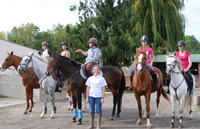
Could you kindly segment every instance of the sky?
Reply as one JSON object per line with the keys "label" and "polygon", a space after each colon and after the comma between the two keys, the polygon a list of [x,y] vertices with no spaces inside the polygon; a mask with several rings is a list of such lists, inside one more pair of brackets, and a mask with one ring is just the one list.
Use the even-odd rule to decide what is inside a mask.
{"label": "sky", "polygon": [[[57,25],[59,23],[63,25],[71,24],[75,25],[78,20],[78,16],[77,12],[72,12],[69,10],[70,6],[74,4],[78,5],[79,4],[79,0],[0,0],[0,33],[1,31],[8,32],[6,31],[11,31],[14,26],[19,28],[22,24],[33,23],[34,25],[39,27],[41,31],[45,31],[48,29],[52,29],[53,25]],[[200,5],[200,0],[185,0],[185,7],[182,11],[185,16],[186,20],[186,24],[185,33],[187,35],[194,35],[200,42],[200,36],[199,32],[200,28],[200,13],[198,13],[198,12]]]}

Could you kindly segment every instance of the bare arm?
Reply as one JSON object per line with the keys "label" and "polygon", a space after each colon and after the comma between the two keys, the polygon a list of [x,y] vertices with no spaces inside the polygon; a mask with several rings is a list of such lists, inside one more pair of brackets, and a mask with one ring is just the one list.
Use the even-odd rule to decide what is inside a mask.
{"label": "bare arm", "polygon": [[187,72],[192,66],[192,63],[191,56],[188,56],[188,63],[189,63],[187,68],[183,70],[185,71],[183,72]]}
{"label": "bare arm", "polygon": [[86,103],[90,102],[88,101],[89,95],[89,91],[90,87],[88,86],[87,85],[86,92]]}
{"label": "bare arm", "polygon": [[69,51],[66,52],[66,57],[69,58],[70,58],[71,55]]}
{"label": "bare arm", "polygon": [[82,54],[86,51],[81,50],[83,49],[79,49],[75,51],[76,53],[81,52]]}
{"label": "bare arm", "polygon": [[155,59],[155,56],[153,52],[151,55],[151,59],[150,66],[153,66],[153,63]]}
{"label": "bare arm", "polygon": [[106,86],[102,87],[102,96],[101,103],[104,103],[105,93],[105,87]]}

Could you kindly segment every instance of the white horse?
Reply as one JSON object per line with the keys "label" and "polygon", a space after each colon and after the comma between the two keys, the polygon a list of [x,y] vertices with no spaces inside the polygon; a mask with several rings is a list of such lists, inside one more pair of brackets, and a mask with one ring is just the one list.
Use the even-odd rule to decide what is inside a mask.
{"label": "white horse", "polygon": [[55,90],[57,82],[57,81],[52,78],[52,76],[47,76],[45,73],[47,66],[48,66],[46,62],[43,60],[33,55],[33,51],[26,56],[24,57],[18,67],[18,71],[21,72],[25,72],[27,68],[30,68],[31,66],[39,79],[39,82],[41,87],[43,91],[44,101],[44,108],[42,114],[38,117],[40,118],[44,118],[44,116],[47,112],[47,109],[48,95],[50,95],[53,108],[53,110],[50,116],[51,119],[53,119],[56,112],[55,99]]}
{"label": "white horse", "polygon": [[[169,52],[168,52],[166,56],[166,73],[169,74],[170,74],[171,78],[170,85],[169,83],[170,92],[172,107],[172,114],[171,127],[174,128],[175,124],[175,116],[176,104],[176,100],[180,101],[179,102],[179,118],[180,116],[179,123],[179,127],[182,128],[183,126],[183,113],[184,109],[189,107],[190,112],[189,110],[190,119],[192,119],[192,101],[193,91],[192,94],[190,95],[189,96],[188,86],[186,81],[182,73],[182,67],[180,63],[180,61],[175,55],[175,53]],[[193,86],[193,90],[194,90],[195,86],[195,82],[194,75],[193,77],[192,75],[194,84]]]}

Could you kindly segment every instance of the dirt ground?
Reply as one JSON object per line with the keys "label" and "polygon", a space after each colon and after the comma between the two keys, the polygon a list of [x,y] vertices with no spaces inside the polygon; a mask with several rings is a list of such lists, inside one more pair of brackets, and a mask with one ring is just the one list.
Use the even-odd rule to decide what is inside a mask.
{"label": "dirt ground", "polygon": [[[38,117],[42,111],[43,107],[43,102],[36,102],[33,112],[28,113],[27,115],[23,115],[24,107],[25,109],[25,104],[21,104],[10,106],[0,108],[0,129],[86,129],[89,125],[89,107],[84,114],[84,117],[82,121],[82,125],[76,125],[76,123],[71,123],[71,119],[73,115],[73,113],[67,110],[67,98],[62,100],[56,100],[57,112],[55,115],[55,119],[50,119],[49,117],[51,113],[52,109],[51,105],[52,104],[48,103],[48,111],[46,117],[40,120]],[[130,128],[131,129],[135,129],[146,128],[146,121],[142,121],[142,125],[135,126],[138,116],[137,103],[133,93],[125,93],[123,97],[122,107],[122,111],[119,118],[115,118],[113,121],[109,120],[112,108],[112,96],[109,92],[106,96],[105,101],[103,105],[103,110],[102,129],[126,129]],[[171,121],[171,104],[161,97],[160,109],[160,119],[155,119],[155,109],[156,105],[155,104],[156,94],[154,93],[151,98],[151,120],[152,128],[157,129],[168,129]],[[200,114],[198,109],[197,111],[197,107],[193,106],[193,120],[189,120],[188,111],[184,113],[183,125],[185,129],[200,129]],[[176,128],[178,124],[178,120],[176,120]],[[144,103],[144,99],[142,96],[143,105]],[[95,128],[96,126],[96,117],[95,119]],[[144,105],[143,109],[146,107]]]}

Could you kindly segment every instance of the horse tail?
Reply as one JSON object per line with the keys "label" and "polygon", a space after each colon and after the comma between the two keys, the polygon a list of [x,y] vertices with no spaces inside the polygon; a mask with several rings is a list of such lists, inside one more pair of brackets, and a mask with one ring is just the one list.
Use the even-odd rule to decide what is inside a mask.
{"label": "horse tail", "polygon": [[122,70],[122,69],[119,68],[122,74],[122,76],[119,88],[118,93],[119,99],[118,100],[118,104],[120,104],[121,106],[123,94],[125,89],[125,85],[126,85],[124,73]]}
{"label": "horse tail", "polygon": [[161,93],[164,98],[168,101],[170,102],[170,99],[167,95],[162,86],[162,90]]}

